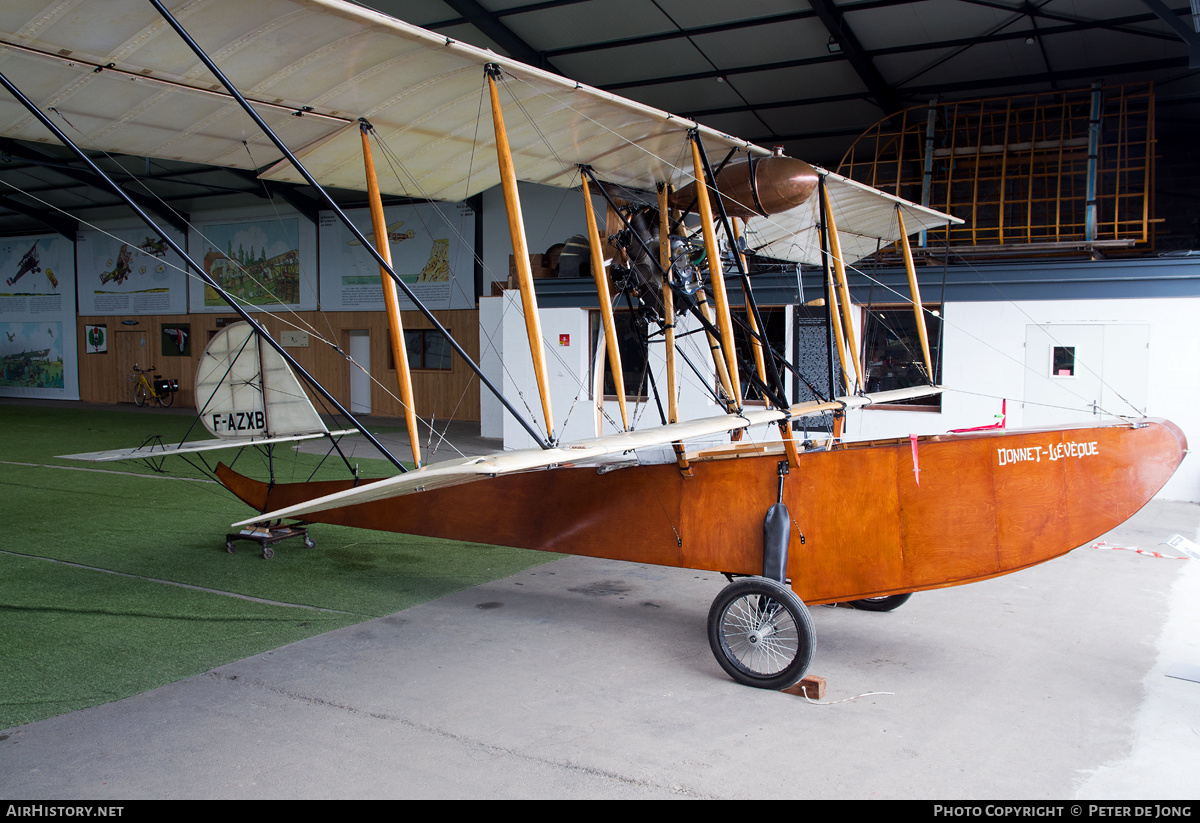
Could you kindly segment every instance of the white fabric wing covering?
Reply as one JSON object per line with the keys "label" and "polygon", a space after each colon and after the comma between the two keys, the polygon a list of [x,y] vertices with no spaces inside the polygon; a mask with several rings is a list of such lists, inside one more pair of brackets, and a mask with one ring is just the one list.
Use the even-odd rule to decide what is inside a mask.
{"label": "white fabric wing covering", "polygon": [[282,518],[294,518],[318,511],[376,501],[481,480],[485,478],[566,465],[591,464],[622,459],[637,450],[751,427],[780,423],[789,417],[796,418],[820,414],[837,408],[858,407],[941,393],[941,387],[921,386],[825,401],[814,401],[793,405],[786,414],[778,410],[764,409],[744,412],[740,415],[728,414],[582,440],[553,449],[526,449],[503,452],[483,457],[471,457],[430,465],[396,476],[318,498],[287,508],[267,513],[233,524],[237,527]]}
{"label": "white fabric wing covering", "polygon": [[[339,0],[166,0],[166,6],[323,185],[364,190],[358,119],[367,118],[404,167],[403,180],[384,174],[379,183],[383,193],[457,202],[499,183],[483,67],[494,62],[504,70],[501,95],[510,142],[520,178],[558,186],[578,186],[576,163],[590,163],[601,178],[652,191],[659,180],[670,179],[687,131],[694,123]],[[83,134],[85,146],[133,154],[244,168],[260,168],[283,159],[147,0],[95,0],[72,4],[54,0],[6,0],[0,6],[0,38],[12,45],[0,51],[0,69],[44,108],[53,106]],[[7,95],[0,102],[0,129],[5,136],[46,141],[46,131]],[[714,154],[735,147],[768,153],[743,141],[701,126],[704,139]],[[286,161],[263,175],[276,180],[304,182]]]}
{"label": "white fabric wing covering", "polygon": [[[130,460],[155,459],[164,457],[254,446],[260,446],[285,442],[295,442],[320,438],[324,436],[321,432],[307,435],[294,435],[283,437],[255,437],[247,439],[226,439],[194,441],[178,444],[151,445],[139,447],[66,455],[59,455],[63,459],[70,459],[88,462],[112,462]],[[360,433],[355,429],[329,432],[330,437],[340,437]]]}
{"label": "white fabric wing covering", "polygon": [[[962,221],[882,192],[831,172],[822,171],[828,189],[845,264],[849,264],[873,254],[900,239],[899,223],[896,218],[896,208],[904,209],[906,228],[910,234]],[[815,195],[804,204],[783,214],[749,219],[745,235],[748,246],[765,256],[813,265],[821,265],[820,212],[819,197]]]}

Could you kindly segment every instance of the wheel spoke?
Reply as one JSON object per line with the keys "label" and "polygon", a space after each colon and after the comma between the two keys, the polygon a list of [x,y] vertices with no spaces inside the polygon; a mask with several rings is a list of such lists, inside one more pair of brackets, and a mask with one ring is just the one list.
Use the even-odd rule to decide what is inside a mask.
{"label": "wheel spoke", "polygon": [[773,675],[785,669],[795,657],[799,648],[799,636],[795,622],[785,608],[772,598],[758,595],[747,595],[732,602],[723,617],[722,628],[731,655],[743,664],[747,670],[756,675]]}
{"label": "wheel spoke", "polygon": [[727,673],[743,684],[765,688],[787,688],[799,680],[811,661],[815,638],[810,616],[802,601],[786,585],[769,579],[756,577],[741,579],[730,584],[714,602],[709,614],[709,640],[715,656]]}

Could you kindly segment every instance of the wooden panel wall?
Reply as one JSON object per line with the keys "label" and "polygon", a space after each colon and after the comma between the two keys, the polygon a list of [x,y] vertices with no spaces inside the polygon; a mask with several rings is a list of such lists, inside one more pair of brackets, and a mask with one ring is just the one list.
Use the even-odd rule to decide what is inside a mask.
{"label": "wooden panel wall", "polygon": [[[234,314],[202,314],[147,316],[78,316],[79,381],[81,401],[104,403],[130,403],[133,399],[133,384],[129,380],[130,358],[144,368],[153,366],[156,374],[180,380],[175,405],[194,407],[195,372],[205,346],[218,329],[218,319],[237,320]],[[289,353],[348,409],[350,364],[335,345],[345,347],[347,331],[366,330],[370,333],[370,370],[377,382],[372,387],[371,403],[373,415],[402,416],[395,369],[389,369],[389,343],[386,319],[382,312],[299,312],[279,317],[256,315],[276,340],[285,329],[309,332],[308,348],[288,348]],[[453,356],[451,371],[413,371],[414,393],[418,416],[470,420],[480,420],[479,382],[459,356]],[[479,357],[479,325],[477,309],[433,312],[476,362]],[[162,326],[190,323],[191,352],[189,356],[162,356]],[[110,351],[99,355],[86,352],[84,326],[106,324]],[[401,312],[406,329],[432,328],[432,324],[417,312]],[[131,350],[123,337],[135,338],[137,334],[119,335],[123,332],[144,332],[147,345]],[[137,320],[137,326],[123,326],[122,320]],[[140,348],[141,354],[130,354]]]}

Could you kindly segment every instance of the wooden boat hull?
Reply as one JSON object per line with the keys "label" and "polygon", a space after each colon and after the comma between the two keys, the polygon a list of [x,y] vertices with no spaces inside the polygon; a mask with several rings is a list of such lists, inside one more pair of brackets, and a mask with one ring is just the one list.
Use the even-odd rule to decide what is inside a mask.
{"label": "wooden boat hull", "polygon": [[[1184,434],[1169,421],[1149,420],[1055,430],[1006,430],[920,437],[915,452],[909,439],[847,444],[830,451],[804,451],[785,481],[783,497],[794,523],[787,568],[794,591],[809,605],[964,584],[1012,572],[1055,558],[1111,530],[1143,507],[1172,475],[1188,450]],[[692,476],[685,476],[675,464],[636,466],[599,473],[595,467],[562,467],[488,479],[305,515],[309,521],[653,564],[753,575],[762,573],[763,519],[778,495],[778,467],[783,454],[763,454],[760,446],[757,453],[730,453],[692,461]],[[351,481],[266,485],[219,466],[218,477],[234,493],[258,511],[272,511],[352,486]]]}

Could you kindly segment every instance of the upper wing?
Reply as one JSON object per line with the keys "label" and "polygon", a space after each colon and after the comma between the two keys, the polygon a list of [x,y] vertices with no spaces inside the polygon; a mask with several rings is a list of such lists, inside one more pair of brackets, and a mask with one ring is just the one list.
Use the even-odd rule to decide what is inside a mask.
{"label": "upper wing", "polygon": [[[457,202],[500,183],[487,106],[484,67],[493,62],[505,70],[501,96],[512,151],[521,179],[558,186],[578,185],[577,163],[590,163],[601,178],[647,190],[673,177],[670,165],[679,155],[681,137],[698,124],[416,27],[360,6],[337,0],[169,0],[165,3],[322,185],[358,190],[365,189],[358,118],[366,118],[402,164],[405,179],[380,179],[383,193]],[[83,145],[131,154],[251,169],[277,164],[262,176],[277,180],[304,182],[244,114],[146,0],[119,0],[70,4],[57,0],[5,0],[0,11],[1,69],[45,109],[52,106],[83,135]],[[0,99],[0,129],[6,137],[46,141],[45,130],[14,101]],[[734,146],[765,155],[765,149],[700,126],[704,140],[722,152]]]}
{"label": "upper wing", "polygon": [[[906,228],[909,234],[964,221],[883,192],[832,172],[817,169],[825,177],[845,263],[857,261],[900,239],[899,226],[895,212],[898,207],[904,210]],[[749,219],[745,237],[749,246],[763,256],[820,266],[822,261],[819,198],[814,196],[800,206],[782,214]]]}
{"label": "upper wing", "polygon": [[[170,0],[166,4],[321,184],[348,189],[365,189],[358,120],[365,117],[388,148],[399,174],[379,180],[383,193],[448,201],[461,201],[500,182],[492,130],[486,119],[484,67],[493,62],[504,70],[501,99],[517,175],[524,180],[567,188],[578,184],[577,164],[589,164],[602,180],[650,192],[662,181],[681,187],[692,180],[690,161],[680,163],[688,130],[697,129],[714,157],[734,148],[765,156],[765,149],[667,113],[458,42],[340,0]],[[268,168],[261,176],[274,180],[304,182],[146,0],[65,3],[60,0],[6,0],[0,7],[0,69],[41,106],[59,114],[85,147],[244,169]],[[823,171],[830,183],[843,251],[849,261],[897,238],[893,209],[899,200]],[[789,214],[752,220],[750,243],[775,257],[816,264],[822,260],[815,240],[816,206],[809,202]],[[33,117],[6,95],[0,97],[0,135],[34,141],[51,139]],[[909,230],[915,232],[954,219],[908,203]]]}

